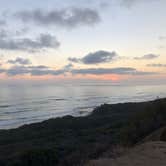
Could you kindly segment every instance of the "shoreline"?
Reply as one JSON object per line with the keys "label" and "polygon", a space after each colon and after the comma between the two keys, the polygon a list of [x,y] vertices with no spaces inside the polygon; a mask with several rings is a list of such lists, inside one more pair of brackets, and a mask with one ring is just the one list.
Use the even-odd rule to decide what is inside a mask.
{"label": "shoreline", "polygon": [[133,146],[142,140],[151,133],[160,128],[166,126],[166,98],[164,98],[146,102],[130,103],[108,104],[104,104],[94,109],[94,110],[90,115],[79,117],[67,116],[51,119],[41,122],[22,126],[16,129],[0,130],[0,165],[5,166],[24,166],[30,160],[36,164],[41,165],[40,162],[47,161],[47,166],[58,165],[58,166],[77,165],[85,162],[88,160],[98,158],[106,151],[117,145],[121,145],[130,147]]}
{"label": "shoreline", "polygon": [[162,99],[166,99],[164,98],[166,97],[160,98],[158,96],[154,99],[147,100],[143,101],[145,100],[141,101],[138,101],[120,102],[108,104],[106,103],[100,104],[100,105],[93,108],[92,109],[92,110],[87,112],[83,111],[79,111],[77,114],[79,115],[74,115],[74,113],[72,114],[68,114],[60,116],[56,116],[51,118],[41,120],[37,120],[37,121],[32,120],[32,122],[28,122],[20,125],[13,125],[17,127],[6,127],[0,128],[0,131],[7,130],[17,129],[23,126],[26,126],[35,124],[42,123],[44,122],[52,119],[56,120],[58,118],[62,118],[67,116],[71,116],[75,118],[80,117],[85,117],[89,115],[93,114],[93,113],[95,109],[100,107],[105,104],[110,105],[126,104],[129,103],[127,104],[142,103],[149,102]]}

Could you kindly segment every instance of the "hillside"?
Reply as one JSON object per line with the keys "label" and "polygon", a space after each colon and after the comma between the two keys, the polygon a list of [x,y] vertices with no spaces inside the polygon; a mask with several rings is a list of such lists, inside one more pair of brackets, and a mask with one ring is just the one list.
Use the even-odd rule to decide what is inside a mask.
{"label": "hillside", "polygon": [[158,142],[149,142],[142,144],[130,149],[130,150],[121,156],[113,159],[105,158],[100,159],[92,161],[91,161],[86,165],[89,166],[165,166],[166,164],[166,142],[162,142],[160,141]]}
{"label": "hillside", "polygon": [[[68,116],[61,118],[52,119],[39,123],[23,126],[17,129],[5,130],[0,130],[0,166],[34,166],[38,165],[43,166],[52,166],[56,165],[61,166],[83,165],[89,160],[97,159],[108,150],[114,149],[114,147],[118,145],[127,147],[131,147],[143,140],[148,135],[158,129],[166,125],[166,99],[159,99],[159,100],[137,103],[131,103],[115,104],[111,105],[107,104],[102,105],[94,110],[91,115],[84,117],[76,117]],[[163,133],[162,137],[165,139],[166,136]]]}
{"label": "hillside", "polygon": [[[105,154],[105,156],[99,157],[99,159],[88,161],[90,162],[87,162],[86,166],[131,166],[165,166],[166,164],[166,127],[162,127],[164,128],[159,129],[148,136],[142,140],[133,147],[129,148],[122,147],[118,147],[118,149],[115,149],[115,152],[121,151],[121,153],[118,153],[118,155],[113,157],[113,156],[108,157],[109,153],[109,149]],[[124,150],[122,151],[121,149],[122,149]],[[107,154],[107,158],[106,156]]]}

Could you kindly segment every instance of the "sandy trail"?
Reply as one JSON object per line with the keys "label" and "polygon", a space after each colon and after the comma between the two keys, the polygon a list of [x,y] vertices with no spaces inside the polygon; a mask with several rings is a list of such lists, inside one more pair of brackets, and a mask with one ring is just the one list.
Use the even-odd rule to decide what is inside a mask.
{"label": "sandy trail", "polygon": [[138,145],[132,149],[122,156],[115,159],[110,159],[108,158],[95,160],[88,162],[90,163],[86,165],[89,166],[166,166],[166,142],[158,141],[154,141],[156,142],[148,142],[141,145]]}

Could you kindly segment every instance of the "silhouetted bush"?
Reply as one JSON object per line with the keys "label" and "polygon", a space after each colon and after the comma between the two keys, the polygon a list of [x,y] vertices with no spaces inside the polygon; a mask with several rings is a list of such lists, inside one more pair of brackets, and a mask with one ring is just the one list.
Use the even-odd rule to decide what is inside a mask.
{"label": "silhouetted bush", "polygon": [[162,141],[166,141],[166,128],[162,133],[160,139]]}

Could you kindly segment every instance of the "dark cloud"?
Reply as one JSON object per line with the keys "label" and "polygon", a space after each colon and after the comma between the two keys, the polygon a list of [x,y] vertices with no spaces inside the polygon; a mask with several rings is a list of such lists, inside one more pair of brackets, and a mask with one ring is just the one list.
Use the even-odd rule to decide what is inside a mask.
{"label": "dark cloud", "polygon": [[17,29],[14,33],[15,36],[20,36],[24,35],[24,34],[29,32],[30,30],[31,29],[27,27],[23,27],[25,28],[22,28],[18,30]]}
{"label": "dark cloud", "polygon": [[79,74],[84,75],[90,74],[93,75],[113,74],[122,75],[146,75],[157,74],[153,72],[149,72],[139,71],[137,69],[129,67],[110,68],[91,68],[77,69],[73,68],[73,64],[69,64],[58,70],[54,69],[49,68],[51,67],[41,65],[37,66],[18,65],[10,67],[12,68],[6,69],[0,68],[0,73],[4,73],[8,75],[9,76],[24,75],[28,74],[32,76],[38,76],[51,75],[55,76],[60,75],[64,75],[68,73],[75,75]]}
{"label": "dark cloud", "polygon": [[82,58],[81,59],[77,58],[68,58],[69,61],[76,63],[91,64],[96,64],[109,62],[114,60],[116,56],[117,57],[118,56],[116,52],[110,52],[101,50],[96,52],[90,53]]}
{"label": "dark cloud", "polygon": [[14,39],[16,38],[12,38],[6,37],[4,34],[4,37],[0,38],[0,49],[5,50],[14,50],[25,51],[34,52],[42,50],[48,48],[56,48],[60,46],[60,44],[55,37],[49,34],[40,34],[40,36],[35,39],[27,38],[20,38]]}
{"label": "dark cloud", "polygon": [[149,64],[146,66],[151,67],[166,67],[166,64],[162,64],[158,63],[159,64]]}
{"label": "dark cloud", "polygon": [[72,70],[71,69],[73,68],[73,64],[70,63],[62,68],[66,71]]}
{"label": "dark cloud", "polygon": [[78,63],[80,62],[80,59],[79,58],[70,57],[67,59],[71,62]]}
{"label": "dark cloud", "polygon": [[16,13],[15,16],[23,21],[24,23],[33,22],[33,23],[48,27],[48,25],[52,25],[57,26],[68,28],[73,28],[79,26],[85,26],[83,25],[89,26],[93,25],[99,22],[100,21],[100,17],[97,11],[92,9],[86,8],[64,8],[66,9],[46,11],[41,10],[23,11]]}
{"label": "dark cloud", "polygon": [[12,30],[5,28],[1,28],[0,31],[0,38],[4,38],[2,39],[9,38],[13,38],[17,37],[18,39],[19,36],[23,36],[28,33],[29,29],[30,28],[25,27],[23,28],[22,28],[18,30]]}
{"label": "dark cloud", "polygon": [[142,1],[140,0],[121,0],[121,5],[123,6],[130,7],[137,3],[138,2]]}
{"label": "dark cloud", "polygon": [[7,63],[14,64],[28,65],[32,63],[31,62],[29,59],[26,59],[18,57],[14,60],[8,60]]}
{"label": "dark cloud", "polygon": [[50,75],[57,75],[64,74],[65,71],[63,70],[54,70],[49,68],[45,66],[31,66],[27,67],[23,66],[16,66],[12,67],[9,69],[5,71],[4,72],[8,75],[10,76],[21,75],[29,74],[33,76],[37,76]]}
{"label": "dark cloud", "polygon": [[6,25],[6,21],[4,20],[0,20],[0,26],[2,26]]}
{"label": "dark cloud", "polygon": [[3,73],[7,71],[5,69],[1,69],[0,67],[0,73]]}
{"label": "dark cloud", "polygon": [[13,76],[16,75],[21,75],[28,74],[29,73],[29,69],[28,71],[27,67],[21,66],[16,66],[12,67],[9,69],[5,71],[7,75]]}
{"label": "dark cloud", "polygon": [[3,39],[8,37],[8,34],[6,30],[5,29],[1,29],[0,32],[0,38],[4,38]]}
{"label": "dark cloud", "polygon": [[159,57],[161,55],[151,54],[147,54],[141,57],[134,57],[135,60],[149,60],[154,59]]}
{"label": "dark cloud", "polygon": [[155,74],[151,72],[146,72],[138,71],[134,68],[122,67],[119,68],[96,68],[80,69],[74,69],[71,71],[73,75],[74,74],[80,74],[84,75],[89,74],[96,75],[111,74],[126,75],[142,75]]}
{"label": "dark cloud", "polygon": [[110,7],[110,3],[109,2],[105,2],[103,1],[99,3],[99,7],[102,9],[106,9]]}
{"label": "dark cloud", "polygon": [[35,70],[31,70],[30,73],[32,76],[39,76],[48,75],[52,75],[56,76],[57,75],[64,74],[64,70],[41,70],[37,69]]}
{"label": "dark cloud", "polygon": [[49,69],[49,67],[47,66],[41,65],[37,65],[39,66],[28,66],[29,69],[39,69],[40,70],[45,69]]}

